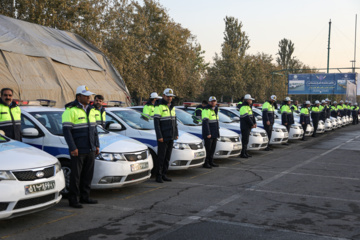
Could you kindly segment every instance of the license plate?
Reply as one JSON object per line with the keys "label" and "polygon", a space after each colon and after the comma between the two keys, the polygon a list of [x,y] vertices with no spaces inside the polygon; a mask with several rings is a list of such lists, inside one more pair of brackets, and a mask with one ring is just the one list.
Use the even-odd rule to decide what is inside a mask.
{"label": "license plate", "polygon": [[50,190],[55,188],[55,181],[48,181],[50,182],[45,182],[36,184],[26,185],[25,188],[25,193],[26,195],[39,192]]}
{"label": "license plate", "polygon": [[239,144],[235,144],[237,145],[233,145],[233,149],[236,150],[240,149],[241,147],[241,145]]}
{"label": "license plate", "polygon": [[145,163],[141,163],[131,164],[131,172],[134,172],[140,170],[149,168],[148,167],[148,162],[143,162]]}
{"label": "license plate", "polygon": [[266,137],[264,137],[263,140],[263,142],[268,142],[268,138]]}
{"label": "license plate", "polygon": [[197,158],[197,157],[201,157],[205,156],[205,151],[200,151],[202,152],[198,152],[194,153],[194,157]]}
{"label": "license plate", "polygon": [[284,137],[287,138],[288,137],[288,133],[284,133]]}

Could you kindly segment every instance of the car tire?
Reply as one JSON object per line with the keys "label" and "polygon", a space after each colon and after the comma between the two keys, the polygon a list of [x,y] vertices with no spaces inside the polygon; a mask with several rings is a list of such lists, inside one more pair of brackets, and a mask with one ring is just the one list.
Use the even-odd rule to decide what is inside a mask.
{"label": "car tire", "polygon": [[71,171],[70,164],[70,160],[68,159],[59,159],[64,174],[65,180],[65,187],[61,192],[61,193],[64,199],[68,197],[69,190],[70,176]]}
{"label": "car tire", "polygon": [[153,167],[151,171],[152,178],[153,177],[156,175],[157,161],[157,155],[154,150],[153,151],[150,147],[149,150],[153,160]]}

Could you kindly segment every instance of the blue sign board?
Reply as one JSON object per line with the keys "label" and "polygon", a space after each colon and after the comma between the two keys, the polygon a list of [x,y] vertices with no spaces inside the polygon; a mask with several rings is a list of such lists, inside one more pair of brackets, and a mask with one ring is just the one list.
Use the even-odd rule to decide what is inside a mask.
{"label": "blue sign board", "polygon": [[357,73],[337,73],[323,74],[316,73],[312,74],[289,74],[288,79],[288,94],[294,95],[299,94],[346,94],[346,85],[348,79],[352,83],[356,84]]}

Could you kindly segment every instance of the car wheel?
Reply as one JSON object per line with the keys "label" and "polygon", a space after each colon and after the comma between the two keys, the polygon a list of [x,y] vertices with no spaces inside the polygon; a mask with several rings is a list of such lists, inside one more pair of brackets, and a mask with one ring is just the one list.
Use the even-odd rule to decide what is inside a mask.
{"label": "car wheel", "polygon": [[67,198],[69,192],[70,176],[71,170],[70,165],[70,161],[67,159],[61,159],[58,161],[60,161],[64,175],[65,179],[65,187],[61,192],[62,196],[65,198]]}
{"label": "car wheel", "polygon": [[153,166],[154,166],[151,171],[151,175],[154,176],[156,175],[157,163],[157,155],[150,147],[149,150],[153,160]]}

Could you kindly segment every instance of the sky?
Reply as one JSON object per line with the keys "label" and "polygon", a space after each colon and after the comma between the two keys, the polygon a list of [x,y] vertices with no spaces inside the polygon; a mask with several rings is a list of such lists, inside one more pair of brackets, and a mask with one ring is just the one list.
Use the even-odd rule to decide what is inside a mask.
{"label": "sky", "polygon": [[[290,39],[294,43],[295,49],[294,54],[300,61],[312,67],[321,68],[327,68],[327,56],[329,24],[331,18],[330,61],[330,68],[344,68],[353,66],[350,61],[354,59],[355,25],[355,17],[357,13],[357,39],[356,56],[357,62],[356,67],[360,67],[360,0],[157,0],[166,9],[173,20],[190,30],[205,51],[205,60],[211,63],[216,53],[220,54],[223,41],[225,25],[224,16],[233,16],[243,23],[243,29],[249,37],[250,41],[249,54],[265,53],[272,55],[275,61],[279,41],[284,38]],[[351,70],[340,70],[346,72]]]}

